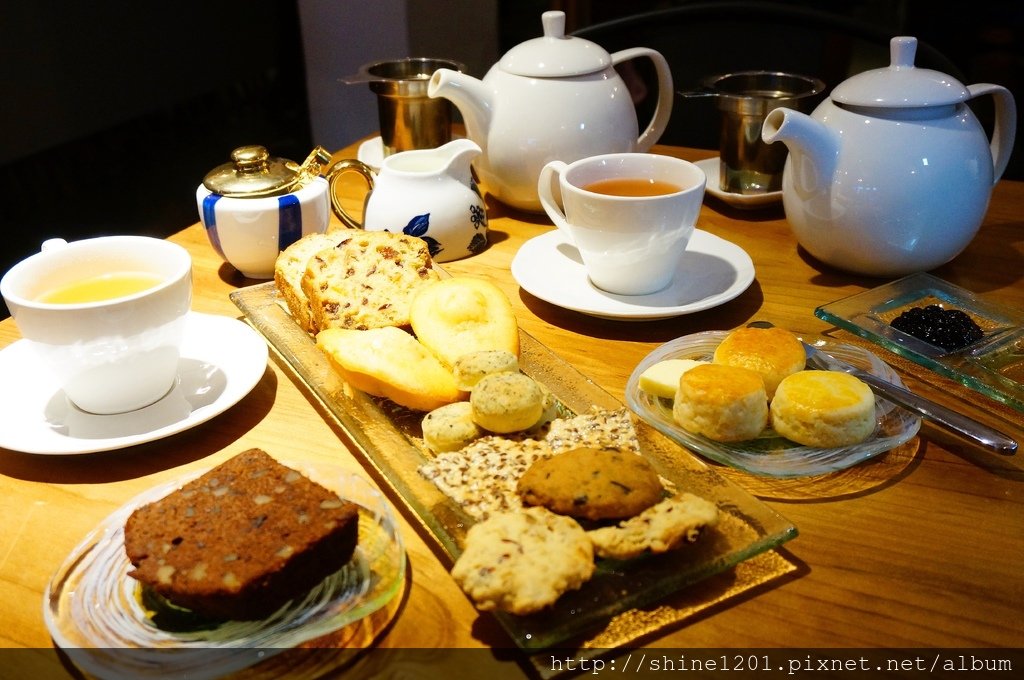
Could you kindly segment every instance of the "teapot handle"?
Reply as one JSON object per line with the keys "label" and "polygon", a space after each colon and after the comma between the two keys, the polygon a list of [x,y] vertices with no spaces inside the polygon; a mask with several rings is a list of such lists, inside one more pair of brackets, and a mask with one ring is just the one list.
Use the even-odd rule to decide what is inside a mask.
{"label": "teapot handle", "polygon": [[653,62],[658,80],[658,101],[651,121],[637,139],[637,151],[646,152],[654,145],[665,131],[671,115],[674,99],[674,93],[673,82],[670,68],[665,58],[658,52],[649,48],[639,47],[622,50],[611,54],[613,65],[639,57],[647,57]]}
{"label": "teapot handle", "polygon": [[1013,96],[1005,87],[992,84],[983,83],[966,86],[972,98],[989,94],[994,97],[995,109],[994,127],[990,145],[993,161],[993,185],[1001,178],[1008,164],[1010,156],[1014,146],[1016,129],[1016,108]]}
{"label": "teapot handle", "polygon": [[367,165],[358,160],[352,159],[337,161],[324,175],[329,185],[329,193],[332,210],[335,214],[348,228],[361,229],[363,225],[346,212],[337,194],[337,180],[346,172],[355,172],[361,176],[367,184],[368,192],[372,192],[375,182],[375,175],[372,169]]}

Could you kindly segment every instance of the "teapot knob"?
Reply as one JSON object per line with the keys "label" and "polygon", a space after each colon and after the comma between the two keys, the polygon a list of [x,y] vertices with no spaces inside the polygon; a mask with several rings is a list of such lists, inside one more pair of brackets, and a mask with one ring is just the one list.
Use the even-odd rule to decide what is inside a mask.
{"label": "teapot knob", "polygon": [[557,38],[561,38],[565,37],[565,13],[562,11],[547,11],[542,14],[542,24],[545,37]]}
{"label": "teapot knob", "polygon": [[915,60],[917,44],[916,37],[900,36],[891,39],[890,44],[890,51],[891,67],[899,69],[905,67],[913,68]]}

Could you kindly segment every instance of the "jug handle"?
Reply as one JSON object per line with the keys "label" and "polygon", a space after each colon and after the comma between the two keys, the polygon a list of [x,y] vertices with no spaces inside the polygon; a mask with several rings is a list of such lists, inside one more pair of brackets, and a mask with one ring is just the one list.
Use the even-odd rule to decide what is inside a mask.
{"label": "jug handle", "polygon": [[1008,164],[1010,156],[1014,146],[1016,129],[1016,108],[1013,96],[1005,87],[986,83],[968,85],[967,89],[972,98],[988,94],[993,95],[995,107],[994,127],[990,144],[994,170],[993,179],[993,185],[1001,178]]}
{"label": "jug handle", "polygon": [[671,71],[666,59],[658,52],[650,48],[639,47],[622,50],[611,55],[613,65],[639,57],[647,57],[653,62],[658,80],[658,99],[652,119],[637,140],[637,151],[646,152],[657,142],[667,127],[671,114],[674,101],[674,89]]}
{"label": "jug handle", "polygon": [[337,180],[346,172],[356,172],[366,181],[368,193],[373,190],[375,182],[375,175],[372,169],[363,162],[353,159],[345,159],[334,164],[324,176],[329,185],[329,194],[331,206],[334,213],[348,228],[361,229],[363,225],[346,212],[337,193]]}

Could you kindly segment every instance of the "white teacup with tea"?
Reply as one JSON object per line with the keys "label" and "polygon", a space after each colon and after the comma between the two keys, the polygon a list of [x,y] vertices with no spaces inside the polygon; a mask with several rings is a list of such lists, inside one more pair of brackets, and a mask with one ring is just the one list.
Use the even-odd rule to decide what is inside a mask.
{"label": "white teacup with tea", "polygon": [[694,230],[705,190],[706,176],[695,164],[674,157],[645,153],[615,153],[584,158],[569,164],[559,161],[551,161],[540,171],[538,191],[541,204],[556,226],[564,232],[579,250],[584,266],[593,285],[607,292],[622,295],[645,295],[659,291],[671,283]]}
{"label": "white teacup with tea", "polygon": [[177,378],[180,352],[192,296],[192,261],[186,249],[168,241],[144,236],[109,236],[69,242],[57,239],[46,242],[42,250],[13,266],[0,281],[0,291],[20,331],[40,358],[43,370],[50,370],[70,401],[81,410],[97,414],[124,413],[148,406],[168,394]]}

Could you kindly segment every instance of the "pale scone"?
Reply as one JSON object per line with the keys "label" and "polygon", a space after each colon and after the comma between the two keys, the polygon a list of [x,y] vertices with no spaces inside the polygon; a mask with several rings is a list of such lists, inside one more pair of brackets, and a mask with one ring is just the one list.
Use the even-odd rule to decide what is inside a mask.
{"label": "pale scone", "polygon": [[518,356],[507,350],[499,349],[468,352],[460,356],[453,365],[453,374],[460,389],[469,392],[485,376],[493,373],[504,372],[520,372]]}
{"label": "pale scone", "polygon": [[702,435],[717,441],[728,442],[742,441],[754,438],[766,427],[768,419],[768,402],[763,380],[759,374],[749,369],[714,363],[694,367],[681,375],[673,407],[673,419],[687,431]]}
{"label": "pale scone", "polygon": [[280,253],[275,263],[274,276],[275,285],[295,321],[305,330],[309,332],[313,331],[309,300],[302,288],[301,281],[306,272],[307,266],[312,257],[319,252],[336,246],[351,234],[348,230],[340,229],[331,232],[307,234],[293,243]]}
{"label": "pale scone", "polygon": [[772,399],[779,382],[788,375],[804,369],[806,362],[806,355],[802,344],[793,333],[785,329],[776,327],[765,328],[743,327],[730,332],[716,349],[713,358],[714,363],[741,367],[756,371],[762,377],[768,399]]}
{"label": "pale scone", "polygon": [[770,407],[772,427],[779,435],[805,446],[827,448],[851,445],[863,441],[872,434],[876,425],[875,400],[870,387],[854,376],[840,372],[807,370],[790,375],[780,383]]}
{"label": "pale scone", "polygon": [[429,449],[437,453],[456,451],[466,446],[483,435],[483,432],[473,419],[472,408],[469,402],[461,401],[440,407],[429,412],[422,421],[422,431],[424,442]]}
{"label": "pale scone", "polygon": [[503,372],[486,375],[478,382],[470,394],[470,402],[474,421],[488,431],[501,434],[521,431],[533,427],[541,418],[545,409],[544,392],[535,380],[521,373]]}
{"label": "pale scone", "polygon": [[663,500],[637,515],[614,526],[597,529],[588,532],[598,557],[622,560],[635,558],[646,553],[656,554],[666,552],[687,543],[695,542],[705,527],[717,525],[719,510],[713,503],[690,493],[683,493],[678,496]]}
{"label": "pale scone", "polygon": [[451,372],[411,335],[398,328],[390,326],[368,330],[357,330],[333,328],[320,331],[316,337],[316,344],[327,356],[331,364],[351,386],[372,395],[386,397],[398,404],[415,410],[428,411],[460,400],[464,395],[456,386]]}
{"label": "pale scone", "polygon": [[518,357],[520,349],[518,325],[510,301],[498,287],[485,280],[466,277],[453,277],[419,288],[411,301],[410,322],[415,335],[448,367],[452,367],[462,355],[483,350],[504,350]]}
{"label": "pale scone", "polygon": [[515,512],[498,513],[470,528],[466,536],[465,550],[457,560],[451,572],[454,579],[480,610],[498,609],[520,615],[535,613],[554,603],[564,592],[577,589],[591,577],[595,569],[592,544],[585,531],[573,519],[555,514],[544,508],[538,507]]}
{"label": "pale scone", "polygon": [[346,238],[335,247],[319,251],[311,257],[301,281],[301,289],[309,299],[312,333],[332,327],[362,330],[387,326],[405,326],[409,324],[410,304],[417,289],[440,278],[432,263],[427,245],[422,239],[394,233],[351,230]]}

